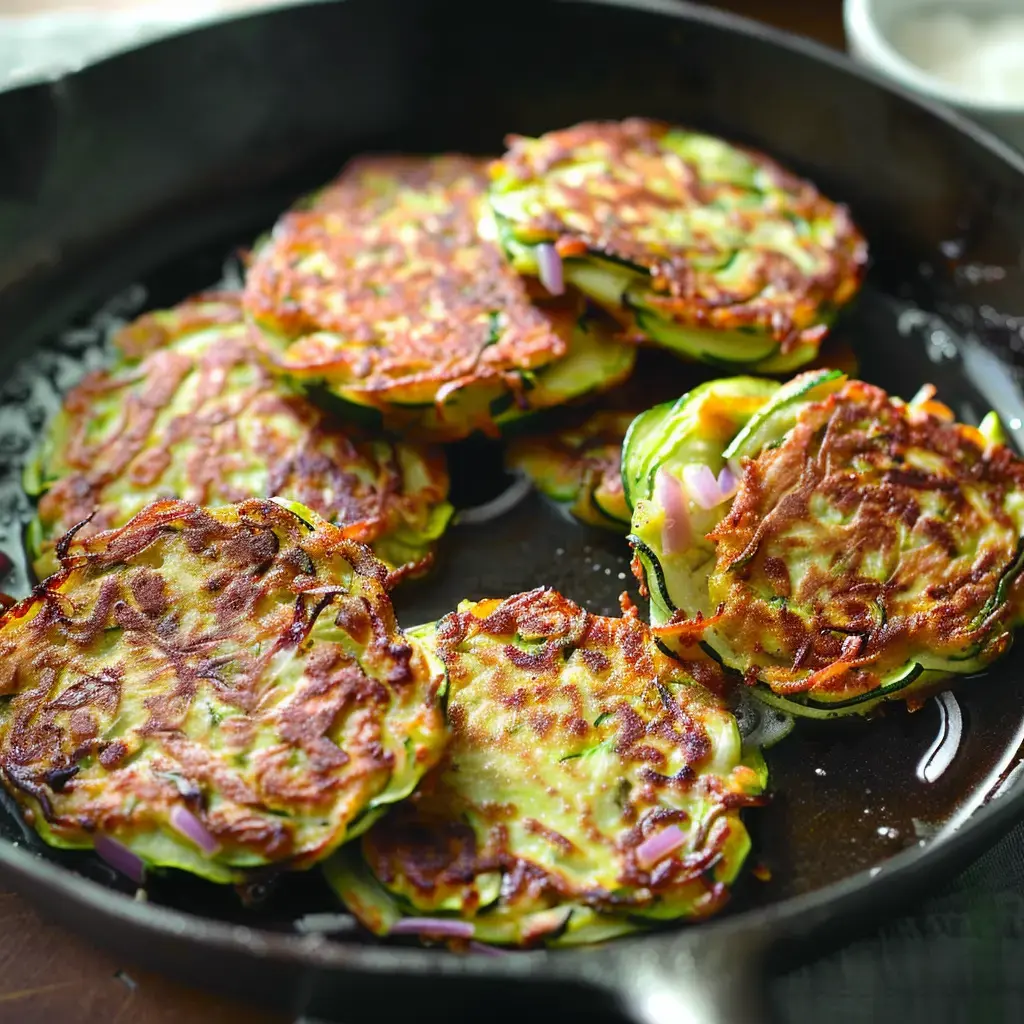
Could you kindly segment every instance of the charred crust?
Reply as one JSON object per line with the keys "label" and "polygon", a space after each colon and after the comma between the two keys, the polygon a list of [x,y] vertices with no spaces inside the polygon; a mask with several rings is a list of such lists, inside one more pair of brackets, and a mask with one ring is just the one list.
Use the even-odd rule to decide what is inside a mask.
{"label": "charred crust", "polygon": [[[1019,572],[1019,532],[1006,499],[1024,488],[1024,464],[1003,447],[986,447],[973,430],[890,398],[882,389],[852,380],[835,393],[805,407],[781,444],[749,460],[732,508],[712,534],[718,560],[711,578],[712,599],[722,603],[715,627],[737,651],[778,650],[778,658],[755,654],[735,667],[779,693],[827,697],[827,706],[843,707],[883,688],[884,680],[924,652],[954,660],[982,656],[987,637],[1014,624],[1021,611],[1006,582]],[[801,578],[791,577],[802,551],[812,553]]]}
{"label": "charred crust", "polygon": [[[31,553],[41,576],[48,573],[91,536],[123,524],[137,507],[125,483],[164,493],[187,493],[209,507],[253,497],[247,484],[239,483],[239,470],[265,475],[257,496],[284,494],[332,522],[348,525],[352,540],[372,544],[396,529],[415,524],[446,499],[449,485],[444,456],[439,449],[403,442],[385,442],[328,414],[271,373],[263,346],[245,322],[238,298],[213,295],[196,297],[171,310],[148,314],[123,330],[118,341],[129,361],[89,375],[66,395],[40,470],[48,482],[37,507],[42,549]],[[406,493],[400,450],[423,465],[425,482],[415,493]],[[423,571],[420,564],[395,569],[408,575]]]}
{"label": "charred crust", "polygon": [[[826,332],[829,313],[857,292],[867,266],[867,246],[845,207],[827,200],[809,183],[793,175],[762,153],[736,146],[731,148],[755,167],[757,185],[701,179],[700,167],[662,143],[673,128],[663,122],[634,118],[618,122],[587,122],[534,139],[509,136],[507,153],[491,169],[492,180],[504,178],[514,186],[543,181],[551,195],[545,205],[514,225],[525,239],[552,242],[565,259],[588,254],[624,265],[649,277],[644,303],[664,317],[690,325],[724,330],[753,329],[769,334],[786,350],[801,342],[817,344]],[[812,272],[802,268],[789,256],[772,249],[748,246],[742,251],[748,263],[742,280],[724,285],[713,269],[704,272],[693,260],[693,253],[720,252],[723,259],[735,259],[737,250],[708,232],[684,246],[661,237],[651,241],[650,225],[669,210],[715,208],[720,201],[729,206],[733,225],[750,230],[764,215],[765,189],[771,194],[773,216],[809,225],[826,219],[834,228],[827,243],[805,235],[800,244],[813,253],[818,266]],[[600,159],[607,169],[595,177],[601,188],[588,188],[589,179],[571,185],[549,176],[558,168]],[[746,206],[734,204],[737,190],[751,198]],[[646,233],[635,231],[633,224],[644,224]],[[633,211],[630,218],[621,217],[623,208]]]}
{"label": "charred crust", "polygon": [[285,215],[249,270],[244,302],[253,319],[291,344],[279,357],[291,371],[312,375],[383,401],[404,390],[434,391],[428,401],[442,398],[438,388],[453,389],[485,381],[503,382],[509,372],[535,368],[565,355],[572,320],[550,315],[532,302],[523,279],[507,264],[499,249],[477,233],[486,180],[484,162],[455,154],[431,158],[381,157],[355,159],[304,208]]}
{"label": "charred crust", "polygon": [[[386,789],[395,771],[427,772],[439,755],[445,727],[438,701],[436,672],[398,630],[381,580],[387,575],[364,547],[321,519],[311,528],[275,502],[253,499],[210,510],[177,499],[154,502],[123,527],[86,538],[52,578],[0,618],[0,687],[7,699],[0,719],[0,773],[16,800],[41,813],[55,837],[69,845],[88,845],[95,827],[129,842],[134,834],[161,830],[174,837],[170,811],[184,801],[218,840],[226,856],[303,868],[326,854],[344,838],[351,821]],[[312,644],[309,637],[326,621],[330,626]]]}
{"label": "charred crust", "polygon": [[[361,847],[369,869],[409,913],[430,913],[440,905],[469,917],[479,912],[479,897],[500,875],[500,896],[488,913],[521,917],[520,943],[549,940],[558,909],[580,905],[611,913],[642,912],[655,902],[689,892],[695,901],[694,913],[709,912],[702,876],[722,860],[726,833],[713,819],[742,828],[734,816],[753,801],[737,778],[708,775],[703,769],[713,751],[704,716],[726,713],[719,699],[695,682],[682,664],[661,654],[647,626],[635,618],[613,619],[592,615],[551,589],[542,587],[506,599],[464,605],[435,626],[435,648],[450,677],[449,720],[453,736],[444,760],[413,798],[371,829]],[[690,829],[687,807],[696,798],[711,808],[712,820],[693,830],[694,841],[651,871],[639,867],[634,849],[660,829],[678,823]],[[591,864],[605,859],[613,866],[601,876],[608,884],[594,886],[590,866],[581,875],[569,865]],[[564,803],[574,809],[568,818],[550,818],[535,810]],[[617,806],[615,822],[588,805],[591,797]]]}

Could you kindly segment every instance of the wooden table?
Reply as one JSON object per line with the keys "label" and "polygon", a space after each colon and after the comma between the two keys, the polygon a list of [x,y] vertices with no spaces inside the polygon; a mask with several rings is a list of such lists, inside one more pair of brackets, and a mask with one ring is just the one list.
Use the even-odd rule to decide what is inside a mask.
{"label": "wooden table", "polygon": [[[93,1021],[116,1024],[288,1024],[286,1019],[241,1007],[123,965],[59,927],[44,921],[17,893],[0,891],[0,1021],[22,1024],[70,1024]],[[840,0],[729,0],[717,6],[770,22],[788,30],[804,33],[836,47],[844,46]],[[83,0],[0,0],[0,13],[33,10],[43,7],[91,6]],[[126,0],[107,0],[111,6],[126,6]],[[104,0],[92,0],[92,6],[104,6]]]}

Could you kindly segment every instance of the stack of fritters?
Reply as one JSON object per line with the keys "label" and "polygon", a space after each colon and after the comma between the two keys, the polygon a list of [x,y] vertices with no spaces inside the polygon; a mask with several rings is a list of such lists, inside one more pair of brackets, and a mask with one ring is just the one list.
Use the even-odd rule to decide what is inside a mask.
{"label": "stack of fritters", "polygon": [[115,341],[121,360],[111,369],[92,373],[67,395],[62,409],[47,427],[43,441],[25,472],[25,489],[38,499],[38,513],[27,534],[30,557],[40,579],[56,569],[55,544],[77,523],[76,543],[99,531],[123,525],[152,500],[177,497],[210,507],[254,497],[284,496],[301,502],[329,521],[345,526],[348,537],[367,543],[398,575],[420,573],[430,566],[434,545],[452,516],[444,455],[440,450],[367,432],[321,410],[294,387],[272,376],[257,335],[245,324],[238,295],[203,295],[172,310],[148,314],[121,331]]}
{"label": "stack of fritters", "polygon": [[[762,801],[768,774],[759,751],[745,747],[732,711],[739,686],[795,715],[833,718],[896,697],[917,699],[952,674],[976,673],[1005,651],[1024,616],[1024,464],[1006,447],[996,418],[965,427],[927,389],[907,403],[849,377],[851,352],[819,350],[834,318],[860,287],[867,250],[847,211],[761,154],[660,122],[630,119],[511,139],[504,157],[363,157],[283,217],[252,254],[243,293],[207,295],[141,318],[117,336],[118,362],[72,389],[24,476],[39,509],[26,538],[40,584],[29,598],[0,610],[0,775],[40,835],[55,846],[91,847],[136,881],[148,870],[179,868],[216,882],[245,881],[254,869],[302,869],[320,861],[345,904],[373,933],[523,946],[598,941],[664,920],[702,918],[721,908],[751,846],[740,811]],[[443,444],[516,425],[505,461],[583,522],[627,532],[652,619],[597,617],[546,587],[464,604],[437,623],[402,633],[386,592],[405,576],[425,573],[452,515]],[[760,375],[709,379],[724,367],[776,374],[813,367],[784,385]]]}
{"label": "stack of fritters", "polygon": [[275,351],[278,369],[296,379],[315,382],[347,406],[351,415],[421,438],[453,442],[477,430],[493,435],[512,419],[608,388],[630,374],[635,355],[630,347],[613,340],[615,321],[586,304],[579,293],[554,297],[531,285],[507,265],[487,226],[485,162],[459,156],[366,158],[352,162],[337,181],[285,216],[255,256],[245,291],[245,307]]}
{"label": "stack of fritters", "polygon": [[[846,210],[763,154],[705,135],[642,118],[619,122],[593,122],[534,138],[510,137],[508,153],[492,165],[489,204],[506,257],[519,272],[552,285],[576,287],[620,322],[621,337],[665,348],[685,360],[721,369],[784,373],[821,360],[820,347],[839,311],[858,291],[867,261],[866,245]],[[593,447],[569,433],[534,443],[520,441],[512,456],[514,465],[532,477],[539,488],[588,523],[615,528],[624,510],[597,476],[613,472],[614,456],[602,458],[602,474]],[[675,395],[690,389],[692,375],[670,367],[632,407],[640,410],[660,400],[666,379],[676,381]],[[571,430],[612,443],[612,423],[599,412],[592,422]],[[833,350],[826,365],[849,365],[849,354]]]}
{"label": "stack of fritters", "polygon": [[813,185],[792,175],[766,156],[708,136],[650,120],[633,119],[621,122],[593,122],[534,138],[511,137],[509,152],[493,167],[490,200],[508,258],[523,273],[549,278],[553,273],[572,283],[616,316],[632,333],[701,362],[773,373],[787,372],[812,361],[836,313],[858,290],[866,262],[866,246],[845,208],[824,198]]}
{"label": "stack of fritters", "polygon": [[976,674],[1008,650],[1014,629],[1024,621],[1024,463],[1005,445],[998,419],[990,414],[978,428],[957,423],[928,387],[908,403],[838,371],[803,373],[785,385],[755,377],[715,381],[637,418],[626,439],[623,460],[625,492],[633,510],[634,569],[650,594],[652,621],[661,640],[683,653],[696,644],[741,676],[758,697],[797,716],[826,718],[867,711],[885,699],[918,700],[954,675]]}

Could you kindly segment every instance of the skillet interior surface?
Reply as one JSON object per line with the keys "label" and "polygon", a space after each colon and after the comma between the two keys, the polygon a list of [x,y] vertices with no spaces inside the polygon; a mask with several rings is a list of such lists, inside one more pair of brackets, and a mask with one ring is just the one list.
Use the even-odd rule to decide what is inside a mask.
{"label": "skillet interior surface", "polygon": [[[768,754],[774,796],[771,807],[749,814],[758,839],[752,861],[767,868],[771,879],[746,881],[731,907],[732,912],[802,894],[853,874],[931,836],[954,818],[969,813],[1005,774],[1022,739],[1019,681],[1024,651],[1019,648],[995,669],[954,689],[964,720],[963,739],[949,768],[934,781],[925,781],[917,768],[943,725],[936,701],[914,714],[895,703],[873,718],[826,723],[804,722]],[[598,614],[616,615],[621,592],[640,602],[629,567],[630,552],[621,537],[577,524],[533,493],[512,509],[487,522],[455,526],[444,540],[438,569],[427,579],[403,586],[394,596],[401,622],[409,626],[439,618],[463,600],[507,595],[542,584],[554,587]],[[171,305],[198,288],[237,278],[239,267],[231,255],[266,224],[254,224],[252,233],[191,252],[126,287],[15,366],[1,393],[0,450],[6,454],[0,486],[2,545],[16,565],[4,585],[12,592],[24,592],[30,582],[19,537],[31,507],[20,491],[21,458],[31,450],[39,425],[82,369],[100,364],[110,331],[134,311]],[[917,304],[896,298],[891,284],[874,274],[856,308],[844,321],[837,342],[857,340],[864,377],[908,398],[925,381],[939,383],[941,396],[963,419],[976,422],[987,404],[984,379],[975,377],[960,352],[971,345],[950,322],[931,316],[922,330]],[[151,900],[286,931],[302,913],[335,908],[335,901],[315,873],[259,883],[241,902],[233,891],[174,874],[147,884]],[[503,473],[501,444],[480,440],[450,449],[455,504],[463,509],[493,500],[513,482]],[[92,856],[48,850],[8,807],[0,822],[0,835],[26,844],[96,879],[132,891]],[[650,373],[651,393],[682,394],[708,372],[661,358],[642,360],[640,373]],[[1003,407],[1009,421],[1024,420],[1024,400],[1018,409]],[[930,361],[939,344],[947,366]]]}
{"label": "skillet interior surface", "polygon": [[[225,259],[256,235],[290,199],[333,172],[346,155],[368,149],[496,151],[505,131],[536,132],[592,117],[661,116],[759,145],[849,203],[872,242],[873,264],[863,296],[835,333],[859,349],[862,376],[908,398],[926,380],[968,422],[995,406],[1019,443],[1024,436],[1024,280],[1019,239],[1024,236],[1024,178],[996,153],[878,86],[797,50],[784,55],[773,42],[718,26],[600,4],[525,2],[502,34],[491,30],[477,3],[348,2],[257,17],[163,43],[101,65],[57,86],[24,90],[0,100],[0,138],[19,139],[0,197],[0,243],[8,286],[0,302],[7,328],[0,349],[0,548],[18,563],[5,589],[26,587],[19,537],[26,510],[16,475],[59,391],[99,358],[110,318],[172,303],[220,279]],[[964,739],[949,769],[931,784],[919,780],[916,767],[940,728],[934,702],[914,715],[894,706],[869,723],[803,724],[769,755],[775,801],[751,816],[757,839],[751,862],[767,866],[770,880],[746,879],[728,912],[734,914],[822,888],[927,840],[986,800],[1017,763],[1024,719],[1019,684],[1024,648],[980,679],[966,681],[956,689],[964,720]],[[598,613],[614,613],[621,590],[633,590],[624,541],[571,523],[533,495],[500,519],[451,531],[436,574],[396,598],[405,625],[436,618],[465,598],[504,595],[545,582]],[[334,906],[327,888],[314,873],[253,885],[244,896],[177,876],[151,882],[148,899],[208,917],[291,933],[296,917]],[[469,441],[452,452],[457,504],[475,506],[507,486],[494,446]],[[129,891],[94,857],[44,850],[9,809],[0,814],[0,835],[111,887]],[[495,75],[529,53],[529,75]],[[175,94],[174,110],[156,99],[155,132],[145,99]],[[679,392],[701,377],[676,365]],[[337,110],[324,98],[328,92],[347,101]],[[259,75],[276,60],[273,85]],[[194,84],[181,70],[201,67]],[[771,85],[771,106],[756,100]]]}

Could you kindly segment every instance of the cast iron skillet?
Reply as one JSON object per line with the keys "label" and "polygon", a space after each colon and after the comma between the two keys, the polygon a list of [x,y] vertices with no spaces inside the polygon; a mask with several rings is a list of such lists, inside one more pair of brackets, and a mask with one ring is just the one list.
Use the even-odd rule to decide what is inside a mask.
{"label": "cast iron skillet", "polygon": [[[291,198],[332,174],[348,154],[373,149],[497,151],[506,131],[539,132],[587,118],[646,114],[708,129],[764,148],[849,203],[872,242],[874,261],[864,298],[839,331],[860,348],[863,376],[907,397],[926,379],[968,420],[994,406],[1022,439],[1024,160],[963,121],[894,91],[830,52],[737,19],[666,0],[524,0],[500,9],[479,0],[350,0],[263,14],[167,40],[54,82],[0,96],[0,382],[0,456],[9,480],[45,414],[46,393],[66,383],[94,336],[81,325],[114,292],[125,307],[171,303],[217,279],[224,255],[262,230]],[[316,873],[250,891],[253,908],[242,909],[234,893],[187,880],[154,881],[147,902],[138,902],[91,857],[42,851],[8,810],[0,814],[0,866],[12,883],[58,918],[133,961],[266,1004],[349,1022],[415,1015],[585,1013],[593,1020],[750,1022],[767,1014],[758,984],[764,973],[843,937],[959,869],[1002,834],[1024,808],[1024,788],[1015,784],[1023,726],[1018,659],[1012,656],[986,677],[958,687],[966,734],[952,766],[933,784],[920,783],[914,770],[939,727],[935,703],[914,715],[895,707],[875,722],[804,727],[769,754],[776,796],[772,807],[753,813],[757,860],[772,872],[769,882],[747,878],[722,919],[583,950],[490,958],[300,935],[290,925],[301,913],[332,907]],[[627,571],[624,543],[568,523],[533,497],[499,521],[453,531],[438,575],[398,598],[406,624],[440,615],[464,597],[499,596],[547,582],[599,613],[613,611]],[[458,500],[471,505],[505,486],[493,449],[469,443],[452,455]],[[0,522],[9,542],[18,502],[0,487]],[[691,372],[676,366],[680,391]]]}

